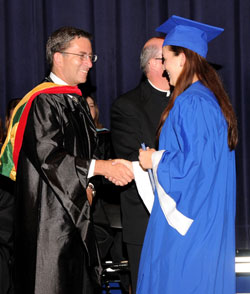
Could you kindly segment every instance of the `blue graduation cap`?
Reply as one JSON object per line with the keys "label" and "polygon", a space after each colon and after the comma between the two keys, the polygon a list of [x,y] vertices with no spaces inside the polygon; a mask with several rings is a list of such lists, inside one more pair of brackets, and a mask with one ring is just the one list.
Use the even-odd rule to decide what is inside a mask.
{"label": "blue graduation cap", "polygon": [[164,41],[163,46],[170,45],[176,46],[180,46],[191,50],[197,53],[205,58],[207,54],[208,48],[208,42],[215,38],[225,30],[218,27],[212,26],[198,22],[188,19],[173,15],[169,19],[156,29],[156,31],[166,33],[167,35]]}

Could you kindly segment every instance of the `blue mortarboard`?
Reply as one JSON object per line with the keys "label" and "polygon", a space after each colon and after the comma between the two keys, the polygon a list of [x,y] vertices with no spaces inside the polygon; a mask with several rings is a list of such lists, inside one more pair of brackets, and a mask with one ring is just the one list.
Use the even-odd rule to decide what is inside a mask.
{"label": "blue mortarboard", "polygon": [[205,58],[207,54],[208,48],[207,43],[216,37],[224,31],[224,29],[218,27],[212,26],[191,20],[174,15],[173,15],[164,23],[156,29],[156,31],[166,33],[167,35],[164,41],[163,46],[167,45],[180,46],[191,50],[197,53]]}

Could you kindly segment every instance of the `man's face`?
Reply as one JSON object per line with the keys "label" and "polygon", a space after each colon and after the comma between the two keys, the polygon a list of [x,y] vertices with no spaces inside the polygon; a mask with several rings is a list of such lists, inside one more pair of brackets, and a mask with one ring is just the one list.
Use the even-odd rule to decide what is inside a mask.
{"label": "man's face", "polygon": [[[78,38],[78,37],[71,41],[69,47],[63,51],[67,54],[59,53],[62,54],[62,61],[60,67],[60,78],[64,80],[68,85],[75,86],[81,83],[85,83],[86,82],[89,69],[92,67],[92,62],[90,58],[84,58],[75,54],[83,55],[82,54],[92,55],[92,49],[91,42],[86,38],[82,37]],[[69,53],[74,53],[70,55]]]}

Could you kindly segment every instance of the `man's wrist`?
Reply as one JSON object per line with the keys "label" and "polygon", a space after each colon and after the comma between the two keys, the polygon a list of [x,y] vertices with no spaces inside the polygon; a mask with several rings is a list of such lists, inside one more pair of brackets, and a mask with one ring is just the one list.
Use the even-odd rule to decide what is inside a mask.
{"label": "man's wrist", "polygon": [[109,165],[110,164],[112,163],[109,163],[109,160],[96,160],[95,163],[94,175],[99,175],[106,176],[108,175]]}

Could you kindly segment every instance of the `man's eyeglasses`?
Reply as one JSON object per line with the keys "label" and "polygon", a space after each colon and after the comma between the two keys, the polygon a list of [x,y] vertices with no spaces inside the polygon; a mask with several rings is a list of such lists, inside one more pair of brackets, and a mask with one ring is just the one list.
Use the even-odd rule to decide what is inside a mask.
{"label": "man's eyeglasses", "polygon": [[163,64],[165,60],[164,57],[157,57],[159,58],[155,58],[153,59],[160,60],[161,60]]}
{"label": "man's eyeglasses", "polygon": [[93,55],[85,53],[81,54],[66,52],[63,51],[59,53],[72,55],[79,56],[81,60],[82,61],[87,60],[89,59],[92,63],[93,61],[93,63],[97,61],[97,55]]}

